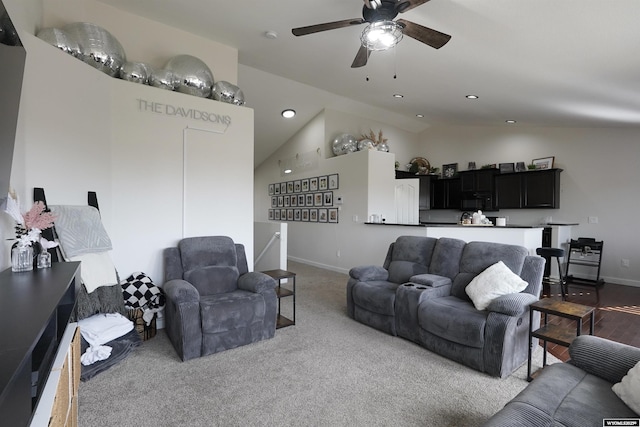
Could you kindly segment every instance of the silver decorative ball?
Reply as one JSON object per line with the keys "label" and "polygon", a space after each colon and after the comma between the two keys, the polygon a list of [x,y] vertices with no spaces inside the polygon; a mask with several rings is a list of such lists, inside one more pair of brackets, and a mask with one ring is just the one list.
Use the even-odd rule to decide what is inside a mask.
{"label": "silver decorative ball", "polygon": [[177,80],[173,72],[169,70],[163,69],[152,69],[151,74],[149,78],[149,85],[159,88],[172,91],[176,89]]}
{"label": "silver decorative ball", "polygon": [[377,145],[377,149],[378,151],[389,152],[389,148],[387,144],[385,143],[381,143]]}
{"label": "silver decorative ball", "polygon": [[240,106],[244,106],[246,102],[245,103],[245,99],[244,94],[242,90],[238,89],[235,94],[233,101],[233,104]]}
{"label": "silver decorative ball", "polygon": [[113,35],[103,28],[92,23],[80,22],[69,24],[61,28],[78,44],[80,49],[79,58],[88,64],[112,77],[116,77],[121,67],[126,61],[126,55],[122,46],[119,42]]}
{"label": "silver decorative ball", "polygon": [[219,101],[227,103],[234,103],[234,100],[239,89],[238,87],[226,81],[221,80],[216,82],[213,87],[212,96],[213,99]]}
{"label": "silver decorative ball", "polygon": [[37,33],[37,37],[55,47],[77,58],[80,57],[80,48],[78,43],[63,29],[49,27],[51,28],[44,28]]}
{"label": "silver decorative ball", "polygon": [[119,76],[121,79],[136,83],[143,84],[148,84],[153,70],[149,65],[141,62],[127,62],[122,65],[119,72]]}
{"label": "silver decorative ball", "polygon": [[357,145],[358,151],[370,150],[374,150],[376,149],[375,145],[373,141],[365,138],[365,139],[360,140]]}
{"label": "silver decorative ball", "polygon": [[356,137],[350,134],[344,133],[335,138],[332,143],[332,149],[333,153],[337,156],[346,154],[357,151],[357,141]]}
{"label": "silver decorative ball", "polygon": [[164,68],[173,72],[176,78],[176,91],[187,94],[205,98],[209,98],[214,84],[214,78],[212,73],[208,66],[200,59],[190,55],[177,55],[169,60]]}

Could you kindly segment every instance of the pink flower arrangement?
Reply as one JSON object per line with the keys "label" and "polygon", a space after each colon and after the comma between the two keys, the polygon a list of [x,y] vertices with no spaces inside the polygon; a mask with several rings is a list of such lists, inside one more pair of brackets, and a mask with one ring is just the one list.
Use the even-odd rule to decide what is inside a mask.
{"label": "pink flower arrangement", "polygon": [[23,214],[20,211],[19,202],[16,196],[10,193],[7,202],[7,206],[5,210],[16,222],[15,228],[19,246],[28,246],[35,242],[45,240],[46,244],[42,246],[51,247],[51,243],[40,237],[42,230],[52,227],[54,224],[55,216],[50,212],[46,212],[44,203],[40,201],[34,203],[30,210]]}

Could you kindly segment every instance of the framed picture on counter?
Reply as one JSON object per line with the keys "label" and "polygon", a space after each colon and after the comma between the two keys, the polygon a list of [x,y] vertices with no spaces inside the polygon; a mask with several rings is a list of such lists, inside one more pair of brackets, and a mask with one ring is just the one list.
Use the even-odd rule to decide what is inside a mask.
{"label": "framed picture on counter", "polygon": [[500,173],[509,173],[514,172],[514,163],[500,163],[499,165],[499,169]]}
{"label": "framed picture on counter", "polygon": [[552,169],[554,165],[554,156],[550,157],[536,159],[533,159],[532,162],[536,167],[536,169]]}

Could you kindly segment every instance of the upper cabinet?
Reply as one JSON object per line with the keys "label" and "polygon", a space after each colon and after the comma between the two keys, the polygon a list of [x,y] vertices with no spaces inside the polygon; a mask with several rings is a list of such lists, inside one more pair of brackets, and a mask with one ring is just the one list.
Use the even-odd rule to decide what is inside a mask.
{"label": "upper cabinet", "polygon": [[461,209],[461,182],[460,178],[450,178],[448,179],[433,179],[431,182],[431,209]]}
{"label": "upper cabinet", "polygon": [[556,209],[560,207],[560,174],[563,169],[548,169],[496,175],[495,180],[495,204],[498,209],[539,208],[551,208]]}
{"label": "upper cabinet", "polygon": [[492,168],[490,169],[484,169],[465,171],[459,173],[461,183],[460,206],[461,210],[474,210],[491,211],[496,210],[495,203],[494,178],[498,169]]}

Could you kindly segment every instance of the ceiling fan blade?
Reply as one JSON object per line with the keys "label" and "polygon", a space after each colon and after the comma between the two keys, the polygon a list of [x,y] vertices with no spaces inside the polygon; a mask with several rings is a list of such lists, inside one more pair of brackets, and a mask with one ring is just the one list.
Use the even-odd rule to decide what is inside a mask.
{"label": "ceiling fan blade", "polygon": [[451,36],[443,33],[420,25],[403,19],[398,19],[397,22],[404,26],[403,34],[415,39],[432,47],[438,49],[445,45],[451,38]]}
{"label": "ceiling fan blade", "polygon": [[365,22],[363,18],[358,18],[354,19],[350,19],[320,24],[297,28],[292,29],[292,33],[296,36],[301,36],[324,31],[347,27],[354,25],[359,25]]}
{"label": "ceiling fan blade", "polygon": [[396,6],[396,10],[401,13],[403,13],[427,2],[431,0],[406,0],[404,1],[400,1],[400,3]]}
{"label": "ceiling fan blade", "polygon": [[371,51],[366,48],[366,47],[361,45],[357,53],[351,66],[351,68],[358,68],[366,65]]}

